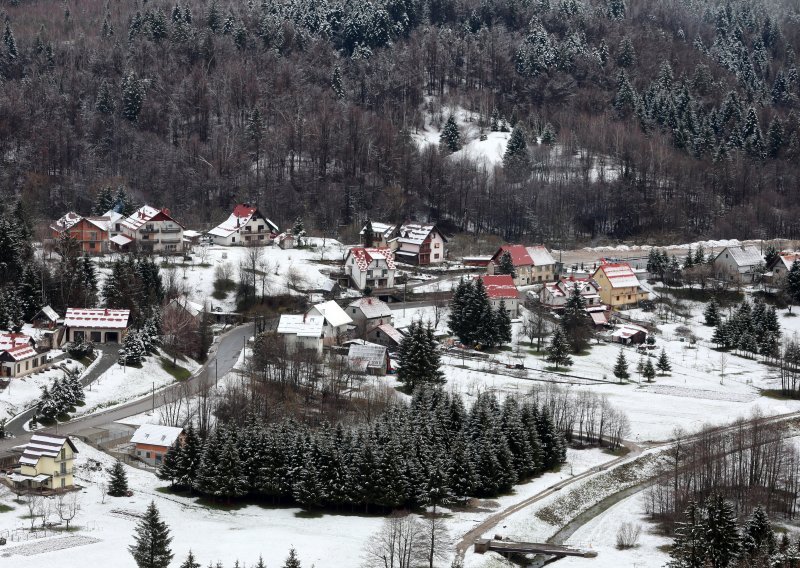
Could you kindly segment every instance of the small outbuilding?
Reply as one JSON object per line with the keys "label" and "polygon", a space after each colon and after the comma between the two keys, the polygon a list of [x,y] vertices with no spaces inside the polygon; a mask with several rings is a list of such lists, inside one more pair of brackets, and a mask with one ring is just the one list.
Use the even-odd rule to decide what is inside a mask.
{"label": "small outbuilding", "polygon": [[348,365],[351,370],[360,373],[378,376],[384,376],[390,371],[390,364],[387,347],[367,342],[362,343],[354,343],[350,345],[348,355]]}

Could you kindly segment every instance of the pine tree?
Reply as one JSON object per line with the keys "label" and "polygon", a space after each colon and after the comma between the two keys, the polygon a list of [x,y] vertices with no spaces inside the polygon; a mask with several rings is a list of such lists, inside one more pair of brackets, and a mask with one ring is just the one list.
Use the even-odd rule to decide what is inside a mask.
{"label": "pine tree", "polygon": [[630,68],[636,63],[636,52],[630,39],[626,36],[621,41],[619,45],[617,59],[617,66],[624,68]]}
{"label": "pine tree", "polygon": [[614,376],[621,382],[629,378],[628,364],[622,349],[620,349],[615,365],[613,369]]}
{"label": "pine tree", "polygon": [[676,524],[674,543],[669,553],[673,560],[668,563],[668,568],[705,568],[706,550],[705,540],[706,524],[704,511],[692,500],[683,514],[684,519]]}
{"label": "pine tree", "polygon": [[609,19],[618,21],[624,19],[626,14],[626,8],[624,0],[609,0],[608,3],[607,14]]}
{"label": "pine tree", "polygon": [[8,59],[12,61],[16,60],[18,56],[18,52],[16,42],[10,22],[7,18],[5,22],[5,27],[3,36],[3,40],[6,48],[6,52]]}
{"label": "pine tree", "polygon": [[194,554],[190,549],[185,561],[180,565],[180,568],[201,568],[201,564],[196,561]]}
{"label": "pine tree", "polygon": [[572,365],[572,358],[568,355],[569,347],[565,334],[559,326],[554,332],[550,344],[547,348],[547,355],[546,360],[554,364],[557,371],[561,365],[568,367]]}
{"label": "pine tree", "polygon": [[456,152],[461,149],[461,135],[457,124],[456,123],[454,115],[451,114],[448,118],[442,131],[440,138],[440,149],[444,152],[451,153]]}
{"label": "pine tree", "polygon": [[493,315],[492,324],[494,326],[495,332],[494,336],[498,345],[509,343],[512,341],[512,331],[511,318],[505,304],[505,300],[502,298],[496,311]]}
{"label": "pine tree", "polygon": [[735,512],[732,505],[726,501],[721,494],[715,494],[709,500],[707,507],[707,520],[704,537],[707,556],[712,566],[722,568],[730,566],[737,556],[740,544]]}
{"label": "pine tree", "polygon": [[657,363],[657,369],[661,372],[662,376],[671,371],[671,365],[664,348],[663,347]]}
{"label": "pine tree", "polygon": [[282,568],[301,568],[301,564],[297,556],[295,549],[291,548],[288,556]]}
{"label": "pine tree", "polygon": [[648,382],[652,382],[656,375],[656,371],[654,367],[650,358],[648,358],[646,362],[642,373],[645,378]]}
{"label": "pine tree", "polygon": [[233,498],[241,497],[247,493],[247,482],[242,469],[242,461],[238,452],[232,433],[228,432],[223,443],[216,468],[217,474],[217,480],[216,484],[217,488],[216,495],[225,498],[228,503]]}
{"label": "pine tree", "polygon": [[496,132],[500,130],[499,119],[500,119],[499,114],[497,107],[493,107],[490,118],[490,129],[492,132]]}
{"label": "pine tree", "polygon": [[186,429],[184,438],[177,458],[175,480],[178,486],[193,488],[198,476],[202,455],[202,441],[199,436],[192,423],[190,422]]}
{"label": "pine tree", "polygon": [[497,267],[497,274],[506,275],[510,275],[513,279],[517,276],[512,257],[510,251],[504,251],[499,260],[499,263]]}
{"label": "pine tree", "polygon": [[132,70],[123,80],[122,87],[122,99],[123,103],[122,110],[122,114],[124,118],[133,123],[137,122],[144,102],[145,92],[143,82],[137,78]]}
{"label": "pine tree", "polygon": [[197,469],[196,477],[194,481],[194,488],[206,495],[217,497],[221,481],[219,471],[222,437],[223,432],[219,430],[214,430],[206,439],[203,445],[202,456],[201,460]]}
{"label": "pine tree", "polygon": [[717,326],[720,322],[719,306],[716,300],[712,298],[704,311],[705,325],[711,327]]}
{"label": "pine tree", "polygon": [[775,117],[771,122],[768,128],[766,144],[767,150],[767,155],[772,158],[777,158],[780,154],[783,143],[784,134],[782,124],[779,118]]}
{"label": "pine tree", "polygon": [[337,99],[342,100],[345,98],[345,92],[344,90],[342,76],[340,67],[336,66],[333,72],[331,82],[331,86],[334,93]]}
{"label": "pine tree", "polygon": [[764,509],[760,506],[756,506],[753,510],[742,531],[742,544],[743,552],[754,561],[757,556],[767,558],[773,555],[776,551],[778,546],[776,537],[768,517]]}
{"label": "pine tree", "polygon": [[521,125],[514,126],[514,128],[507,144],[503,159],[503,168],[514,178],[519,178],[524,177],[530,166],[530,160],[528,152],[525,132]]}
{"label": "pine tree", "polygon": [[792,264],[787,274],[785,286],[788,295],[792,302],[796,303],[800,303],[800,261],[795,260]]}
{"label": "pine tree", "polygon": [[221,27],[221,15],[216,0],[211,0],[208,11],[206,21],[208,27],[215,33],[219,31]]}
{"label": "pine tree", "polygon": [[127,474],[121,461],[117,460],[107,471],[109,474],[108,495],[117,497],[126,495],[128,491],[128,487]]}
{"label": "pine tree", "polygon": [[179,474],[179,461],[181,449],[180,442],[176,440],[170,447],[164,455],[162,463],[157,472],[157,477],[162,480],[168,481],[174,486]]}
{"label": "pine tree", "polygon": [[137,330],[129,330],[126,335],[123,342],[123,348],[119,350],[119,364],[128,366],[141,364],[146,354],[146,350],[141,333]]}
{"label": "pine tree", "polygon": [[[104,115],[111,115],[114,113],[116,106],[110,89],[108,80],[104,78],[100,84],[95,102],[95,109],[100,113]],[[108,209],[98,212],[96,207],[95,210],[95,214],[101,215],[108,211]],[[110,188],[106,188],[110,193]]]}
{"label": "pine tree", "polygon": [[160,515],[155,504],[152,500],[143,517],[137,526],[134,538],[136,542],[128,548],[139,568],[168,568],[169,564],[173,557],[170,547],[172,539],[169,533],[169,529],[165,522],[161,520]]}
{"label": "pine tree", "polygon": [[541,144],[549,146],[555,144],[556,140],[556,135],[554,127],[548,121],[542,131],[541,140]]}
{"label": "pine tree", "polygon": [[443,384],[445,380],[444,375],[440,368],[440,359],[437,346],[433,336],[433,331],[431,325],[424,326],[418,321],[412,323],[402,341],[399,349],[397,377],[399,382],[405,385],[410,392],[420,385],[430,385]]}

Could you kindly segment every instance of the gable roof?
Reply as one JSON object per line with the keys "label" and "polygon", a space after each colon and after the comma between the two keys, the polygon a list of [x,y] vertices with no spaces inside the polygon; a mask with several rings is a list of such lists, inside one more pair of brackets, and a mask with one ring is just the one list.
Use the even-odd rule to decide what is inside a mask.
{"label": "gable roof", "polygon": [[67,230],[79,222],[80,222],[83,217],[77,213],[73,211],[67,213],[50,225],[50,228],[59,233],[63,232]]}
{"label": "gable roof", "polygon": [[336,327],[351,324],[353,320],[350,317],[335,301],[331,300],[310,307],[309,314],[312,310],[316,310],[331,326]]}
{"label": "gable roof", "polygon": [[526,247],[526,251],[531,259],[534,266],[543,266],[555,264],[555,260],[550,253],[547,248],[541,245]]}
{"label": "gable roof", "polygon": [[209,231],[208,234],[215,236],[226,238],[235,233],[237,233],[254,217],[264,219],[266,224],[272,232],[279,232],[278,226],[259,211],[257,207],[246,204],[237,204],[229,217],[225,221]]}
{"label": "gable roof", "polygon": [[181,224],[171,217],[168,209],[157,209],[148,205],[144,205],[137,210],[133,214],[122,221],[121,225],[131,230],[136,231],[148,222],[155,220],[169,220],[175,222],[179,227],[183,228]]}
{"label": "gable roof", "polygon": [[[397,225],[371,221],[371,225],[373,234],[381,235],[385,241],[386,240],[389,239],[392,235],[396,228]],[[367,225],[365,224],[359,233],[362,237],[365,233]]]}
{"label": "gable roof", "polygon": [[0,335],[0,351],[8,351],[17,347],[24,346],[30,346],[32,339],[29,335],[17,333],[5,333]]}
{"label": "gable roof", "polygon": [[36,466],[40,457],[57,457],[65,443],[68,444],[74,453],[78,453],[77,448],[69,438],[50,434],[34,434],[29,441],[24,447],[22,455],[20,459],[20,464],[25,465]]}
{"label": "gable roof", "polygon": [[184,310],[193,317],[196,317],[203,313],[205,307],[201,304],[191,301],[186,296],[182,296],[173,299],[168,305]]}
{"label": "gable roof", "polygon": [[32,319],[37,319],[41,315],[52,322],[56,322],[59,318],[58,314],[54,310],[50,305],[46,305],[37,312]]}
{"label": "gable roof", "polygon": [[183,431],[183,428],[149,424],[144,424],[138,427],[130,440],[132,443],[147,444],[169,447],[176,441]]}
{"label": "gable roof", "polygon": [[640,283],[632,268],[626,263],[608,263],[599,265],[595,273],[602,271],[610,283],[612,288],[617,288],[638,287]]}
{"label": "gable roof", "polygon": [[727,252],[736,265],[740,268],[747,268],[756,266],[764,261],[761,252],[755,246],[751,245],[746,246],[733,247],[727,247],[717,255],[717,259]]}
{"label": "gable roof", "polygon": [[290,314],[283,314],[280,319],[277,331],[280,334],[291,334],[300,337],[321,337],[323,332],[324,320],[323,316],[294,315]]}
{"label": "gable roof", "polygon": [[359,344],[354,343],[350,345],[348,353],[348,364],[352,368],[363,372],[370,368],[381,368],[386,364],[387,350],[385,346],[367,342]]}
{"label": "gable roof", "polygon": [[37,355],[37,351],[30,345],[20,345],[4,351],[3,350],[4,355],[14,361],[21,361],[33,357]]}
{"label": "gable roof", "polygon": [[124,309],[90,308],[86,309],[78,308],[68,308],[65,317],[64,325],[68,327],[76,327],[99,328],[122,329],[127,328],[130,310]]}
{"label": "gable roof", "polygon": [[484,275],[480,277],[484,284],[487,294],[490,299],[519,299],[518,291],[514,283],[511,275],[506,274],[504,275]]}
{"label": "gable roof", "polygon": [[376,298],[368,297],[363,297],[351,303],[350,303],[348,307],[360,309],[367,319],[371,319],[392,316],[392,311],[386,303]]}
{"label": "gable roof", "polygon": [[382,332],[396,343],[399,345],[404,339],[404,335],[393,326],[390,324],[382,324],[375,327],[368,331],[368,334],[378,330]]}
{"label": "gable roof", "polygon": [[[402,243],[406,243],[414,245],[421,245],[428,237],[433,232],[438,230],[435,224],[424,225],[415,223],[403,223],[398,230],[398,237],[392,240]],[[443,240],[447,242],[446,237],[438,231]]]}
{"label": "gable roof", "polygon": [[521,245],[502,245],[495,253],[492,257],[492,262],[496,265],[498,265],[502,256],[507,252],[510,254],[514,267],[527,266],[531,266],[533,262],[526,248]]}
{"label": "gable roof", "polygon": [[351,256],[355,257],[356,265],[362,273],[368,269],[370,264],[375,260],[385,260],[389,269],[395,269],[394,252],[389,248],[376,248],[354,247],[349,251],[345,261]]}
{"label": "gable roof", "polygon": [[779,263],[782,263],[787,271],[792,269],[791,268],[795,261],[800,261],[800,252],[796,252],[790,253],[782,252],[777,258],[776,260],[772,262],[769,268],[773,267]]}

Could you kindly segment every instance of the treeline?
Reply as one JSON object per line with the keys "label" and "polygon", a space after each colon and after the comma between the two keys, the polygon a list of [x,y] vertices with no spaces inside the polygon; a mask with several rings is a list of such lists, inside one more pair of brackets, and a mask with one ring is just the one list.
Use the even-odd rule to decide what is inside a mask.
{"label": "treeline", "polygon": [[292,502],[307,507],[342,509],[386,510],[441,504],[469,496],[495,496],[511,489],[514,484],[559,466],[565,460],[566,442],[546,408],[510,397],[501,404],[493,394],[480,394],[468,412],[460,396],[448,394],[437,388],[421,388],[416,391],[410,404],[396,404],[371,424],[349,428],[326,425],[314,430],[292,421],[266,425],[251,419],[244,427],[222,423],[202,441],[190,424],[183,443],[177,443],[167,453],[158,476],[181,488],[189,489],[214,499],[229,500],[245,497],[269,499],[275,502]]}
{"label": "treeline", "polygon": [[[87,214],[104,188],[126,186],[137,200],[170,207],[185,223],[210,225],[227,216],[234,201],[256,202],[283,226],[303,215],[310,230],[329,231],[371,219],[432,218],[454,231],[498,233],[508,239],[559,242],[607,235],[620,238],[657,233],[796,237],[800,232],[797,198],[798,83],[795,56],[799,36],[789,6],[737,0],[723,4],[710,0],[647,0],[635,3],[601,0],[530,1],[381,0],[373,3],[278,1],[257,3],[221,0],[111,5],[95,0],[57,10],[42,0],[6,2],[0,65],[4,88],[0,96],[0,191],[8,204],[20,197],[37,219],[53,219],[71,209]],[[505,126],[513,129],[523,171],[510,174],[450,151],[456,133],[464,143]],[[446,144],[421,147],[415,139],[421,128],[449,123]],[[453,132],[455,109],[473,132]]]}
{"label": "treeline", "polygon": [[40,423],[46,425],[52,425],[59,416],[75,411],[76,406],[84,406],[85,396],[79,374],[76,370],[67,370],[62,378],[56,378],[49,387],[45,384],[41,388],[41,393],[36,405],[36,412],[30,424]]}
{"label": "treeline", "polygon": [[691,437],[678,433],[668,454],[670,460],[664,467],[664,472],[647,494],[647,510],[660,521],[670,527],[690,502],[701,502],[716,492],[731,502],[736,515],[742,515],[756,506],[762,506],[768,513],[793,518],[799,489],[800,460],[793,445],[785,439],[785,426],[757,416],[750,419],[739,419],[733,427],[721,430],[707,427]]}
{"label": "treeline", "polygon": [[767,307],[764,301],[759,298],[755,298],[752,305],[745,300],[728,318],[724,318],[719,312],[718,305],[713,301],[708,305],[704,313],[706,324],[715,326],[712,342],[722,349],[734,349],[743,354],[753,356],[761,354],[765,359],[777,359],[780,355],[780,342],[781,330],[775,307],[771,306]]}

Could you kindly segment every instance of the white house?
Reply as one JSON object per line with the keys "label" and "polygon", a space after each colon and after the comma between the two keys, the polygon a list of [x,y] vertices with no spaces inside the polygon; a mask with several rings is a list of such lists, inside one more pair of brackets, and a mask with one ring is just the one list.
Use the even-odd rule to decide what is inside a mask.
{"label": "white house", "polygon": [[361,230],[359,234],[361,244],[366,247],[383,248],[389,247],[389,242],[393,237],[397,226],[393,224],[389,224],[377,222],[368,222]]}
{"label": "white house", "polygon": [[515,285],[511,275],[485,275],[480,277],[483,283],[492,308],[496,311],[500,306],[501,302],[505,303],[505,308],[511,318],[518,316],[519,306],[519,293]]}
{"label": "white house", "polygon": [[435,225],[424,225],[412,223],[407,223],[400,226],[395,237],[390,240],[389,244],[395,251],[395,258],[404,263],[423,266],[442,263],[445,259],[445,245],[447,240]]}
{"label": "white house", "polygon": [[372,248],[354,247],[348,251],[344,261],[344,271],[355,288],[359,290],[363,290],[368,287],[373,289],[394,287],[396,269],[393,250],[386,248]]}
{"label": "white house", "polygon": [[348,305],[347,312],[357,326],[357,330],[359,337],[363,337],[375,327],[385,324],[391,325],[393,321],[392,311],[386,303],[376,298],[370,297],[364,297],[353,302]]}
{"label": "white house", "polygon": [[561,277],[556,283],[548,283],[539,291],[539,299],[542,304],[550,309],[557,310],[563,309],[569,297],[576,286],[587,308],[593,307],[602,306],[602,302],[600,296],[600,286],[594,281],[588,278],[580,278],[573,276]]}
{"label": "white house", "polygon": [[718,280],[743,284],[753,283],[757,268],[764,263],[763,256],[757,247],[751,245],[747,246],[739,246],[727,247],[720,252],[713,261],[713,268],[715,276]]}
{"label": "white house", "polygon": [[779,283],[787,276],[792,266],[795,261],[800,261],[800,253],[796,252],[781,252],[779,256],[777,257],[766,267],[772,274],[771,278],[773,283]]}
{"label": "white house", "polygon": [[15,333],[0,334],[0,376],[5,378],[20,377],[48,367],[50,363],[47,353],[40,353],[36,350],[34,341],[29,335]]}
{"label": "white house", "polygon": [[273,235],[279,232],[278,226],[262,214],[257,207],[246,204],[237,204],[228,219],[208,232],[214,244],[226,246],[255,244],[264,245],[271,243]]}
{"label": "white house", "polygon": [[121,343],[127,330],[130,310],[124,309],[90,308],[68,308],[65,315],[64,324],[67,329],[67,340],[72,342],[84,340],[94,343]]}
{"label": "white house", "polygon": [[158,209],[145,205],[137,210],[130,216],[120,222],[121,234],[110,239],[118,248],[123,249],[135,242],[135,246],[141,250],[148,252],[160,253],[179,252],[183,250],[183,226],[171,217],[168,209]]}
{"label": "white house", "polygon": [[319,316],[324,319],[323,336],[323,341],[324,345],[328,345],[338,344],[349,337],[350,328],[353,327],[353,320],[335,301],[331,300],[312,306],[306,313],[307,316]]}
{"label": "white house", "polygon": [[280,319],[277,333],[283,337],[288,351],[292,352],[303,349],[314,351],[321,356],[323,349],[325,319],[321,316],[297,315],[283,314]]}

